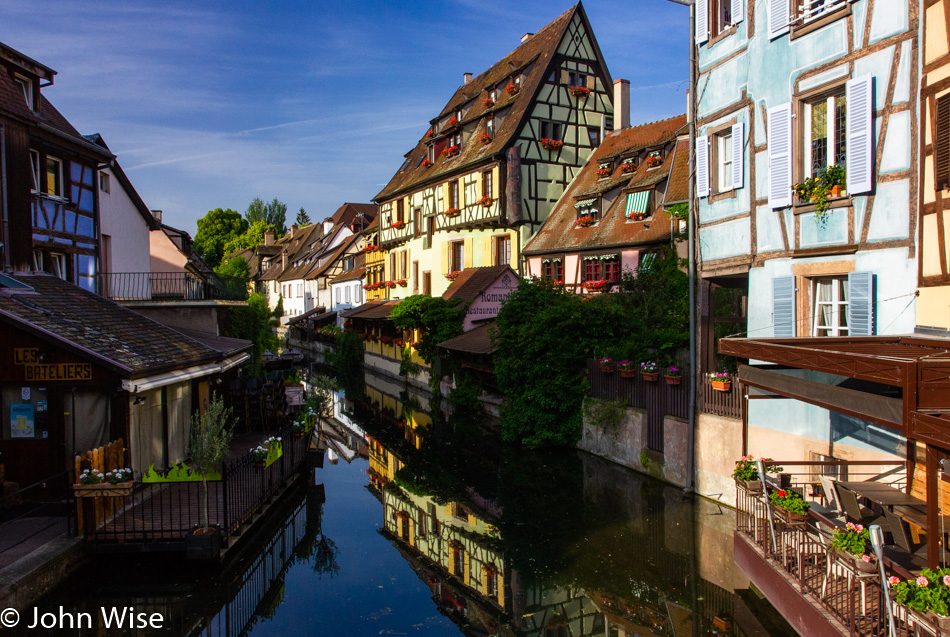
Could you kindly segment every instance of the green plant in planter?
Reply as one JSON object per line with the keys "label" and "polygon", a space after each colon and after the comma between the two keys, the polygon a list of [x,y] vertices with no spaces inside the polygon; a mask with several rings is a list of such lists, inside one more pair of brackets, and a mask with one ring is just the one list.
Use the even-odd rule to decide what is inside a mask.
{"label": "green plant in planter", "polygon": [[913,579],[902,581],[895,576],[890,577],[889,581],[895,602],[923,614],[930,612],[943,616],[950,616],[950,569],[943,568],[935,571],[930,569],[923,569],[920,575]]}
{"label": "green plant in planter", "polygon": [[776,490],[770,494],[770,503],[774,506],[781,508],[791,513],[806,514],[810,507],[809,503],[804,500],[797,492],[789,490]]}
{"label": "green plant in planter", "polygon": [[[736,466],[733,473],[733,477],[738,480],[749,481],[759,480],[760,478],[757,468],[757,460],[751,455],[746,455],[736,462]],[[764,464],[766,473],[776,474],[782,472],[783,468],[776,465],[771,458],[761,458]]]}
{"label": "green plant in planter", "polygon": [[815,223],[823,223],[827,220],[828,200],[833,188],[844,185],[846,180],[846,172],[844,167],[836,165],[830,165],[820,171],[817,177],[810,177],[801,182],[792,186],[793,191],[800,199],[813,202],[815,209]]}
{"label": "green plant in planter", "polygon": [[221,464],[227,457],[230,451],[232,410],[225,407],[223,401],[217,394],[213,394],[211,402],[203,413],[197,412],[193,415],[189,449],[189,455],[196,471],[202,475],[203,498],[202,519],[205,530],[210,528],[207,475],[214,471],[220,470]]}
{"label": "green plant in planter", "polygon": [[847,522],[845,530],[837,529],[831,539],[831,546],[840,551],[864,559],[870,563],[870,558],[868,549],[870,545],[869,532],[863,525]]}

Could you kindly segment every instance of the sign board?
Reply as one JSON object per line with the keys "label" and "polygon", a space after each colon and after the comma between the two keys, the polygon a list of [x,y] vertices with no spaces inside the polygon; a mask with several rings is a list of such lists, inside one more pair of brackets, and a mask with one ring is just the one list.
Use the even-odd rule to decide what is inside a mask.
{"label": "sign board", "polygon": [[19,404],[10,404],[11,438],[33,438],[35,434],[34,427],[35,427],[34,408],[33,403],[23,403]]}
{"label": "sign board", "polygon": [[[42,362],[46,359],[39,348],[14,348],[14,364],[23,367],[25,381],[71,381],[92,380],[92,365],[88,363],[67,363],[51,364]],[[29,400],[29,395],[23,395],[23,400]],[[23,388],[21,392],[28,392],[30,388]]]}
{"label": "sign board", "polygon": [[483,321],[496,318],[503,303],[518,286],[519,278],[513,272],[505,271],[494,283],[481,292],[477,297],[472,300],[468,308],[463,327],[464,331],[469,331]]}

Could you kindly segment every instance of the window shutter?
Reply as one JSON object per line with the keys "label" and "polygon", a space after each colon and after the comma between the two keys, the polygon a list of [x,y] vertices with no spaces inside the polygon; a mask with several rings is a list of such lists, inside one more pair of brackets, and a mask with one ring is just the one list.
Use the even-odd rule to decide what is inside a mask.
{"label": "window shutter", "polygon": [[560,83],[563,85],[568,85],[570,82],[569,70],[565,69],[560,69]]}
{"label": "window shutter", "polygon": [[731,0],[731,23],[734,25],[741,23],[744,17],[745,9],[743,0]]}
{"label": "window shutter", "polygon": [[697,136],[696,143],[696,188],[698,197],[709,197],[709,177],[708,154],[708,136]]}
{"label": "window shutter", "polygon": [[776,338],[796,337],[795,304],[795,291],[796,277],[790,276],[788,277],[776,277],[773,281],[773,333]]}
{"label": "window shutter", "polygon": [[847,314],[849,335],[862,336],[874,335],[874,292],[873,288],[874,276],[872,272],[853,272],[848,275],[848,307]]}
{"label": "window shutter", "polygon": [[850,194],[868,192],[872,191],[872,124],[873,78],[869,74],[846,82],[847,131],[846,135],[847,179],[847,189]]}
{"label": "window shutter", "polygon": [[593,75],[588,75],[586,78],[586,87],[592,90],[596,88],[596,77]]}
{"label": "window shutter", "polygon": [[744,123],[740,122],[732,126],[731,137],[732,135],[732,185],[734,189],[743,188],[744,174]]}
{"label": "window shutter", "polygon": [[935,119],[934,154],[935,182],[935,190],[942,190],[950,187],[950,94],[936,98]]}
{"label": "window shutter", "polygon": [[469,237],[469,238],[464,239],[464,267],[467,269],[472,267],[473,255],[473,238]]}
{"label": "window shutter", "polygon": [[773,39],[788,32],[789,28],[788,24],[790,11],[789,0],[768,0],[769,39]]}
{"label": "window shutter", "polygon": [[786,103],[768,109],[768,146],[769,168],[769,207],[774,208],[781,208],[791,205],[792,168],[791,163],[791,143],[792,139],[791,103]]}
{"label": "window shutter", "polygon": [[708,41],[708,34],[709,28],[708,24],[709,16],[709,0],[695,0],[695,41],[698,46]]}

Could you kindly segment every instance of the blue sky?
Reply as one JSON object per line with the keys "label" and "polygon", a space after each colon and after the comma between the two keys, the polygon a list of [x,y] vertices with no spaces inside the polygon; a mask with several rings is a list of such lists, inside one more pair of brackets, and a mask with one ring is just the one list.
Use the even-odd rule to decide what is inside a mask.
{"label": "blue sky", "polygon": [[[244,211],[254,196],[287,202],[291,218],[302,205],[315,221],[329,215],[344,201],[369,202],[382,188],[461,82],[464,71],[478,74],[517,46],[524,32],[535,32],[571,6],[571,2],[468,0],[311,2],[132,0],[3,0],[0,4],[0,40],[59,72],[45,94],[82,134],[101,133],[150,209],[164,209],[166,223],[194,232],[196,219],[217,206]],[[612,76],[631,80],[632,123],[643,123],[685,112],[688,69],[688,9],[662,0],[592,1],[584,5]]]}

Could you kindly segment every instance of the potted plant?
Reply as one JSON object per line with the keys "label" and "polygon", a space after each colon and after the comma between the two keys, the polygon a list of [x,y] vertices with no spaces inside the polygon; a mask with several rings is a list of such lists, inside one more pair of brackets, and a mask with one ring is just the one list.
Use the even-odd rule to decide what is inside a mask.
{"label": "potted plant", "polygon": [[484,144],[486,144],[491,143],[492,139],[492,135],[488,133],[484,133],[486,134],[481,135],[479,139]]}
{"label": "potted plant", "polygon": [[853,565],[856,570],[867,572],[877,572],[877,561],[870,549],[869,531],[863,525],[847,522],[845,529],[836,529],[831,539],[831,549],[837,559]]}
{"label": "potted plant", "polygon": [[647,212],[632,212],[627,215],[630,220],[636,221],[640,221],[644,220],[647,216]]}
{"label": "potted plant", "polygon": [[819,179],[829,187],[831,196],[835,198],[843,196],[843,192],[846,182],[846,171],[843,166],[835,165],[829,165],[819,173]]}
{"label": "potted plant", "polygon": [[74,496],[78,498],[91,497],[122,497],[131,494],[133,485],[133,471],[129,468],[120,468],[103,473],[96,469],[86,469],[80,474],[78,483],[73,485]]}
{"label": "potted plant", "polygon": [[518,93],[520,89],[519,85],[514,83],[510,83],[506,86],[505,90],[508,95],[514,95]]}
{"label": "potted plant", "polygon": [[420,163],[423,168],[427,168],[433,165],[434,163],[433,161],[427,158]]}
{"label": "potted plant", "polygon": [[457,144],[452,146],[445,148],[440,153],[448,157],[452,157],[460,153],[460,146]]}
{"label": "potted plant", "polygon": [[396,281],[394,281],[390,280],[385,283],[386,287],[391,288],[395,288],[397,285]]}
{"label": "potted plant", "polygon": [[282,456],[282,445],[280,437],[270,436],[258,445],[250,450],[253,457],[255,467],[259,469],[264,469],[271,464],[277,459]]}
{"label": "potted plant", "polygon": [[461,213],[461,209],[457,207],[452,207],[444,211],[444,215],[447,217],[458,217]]}
{"label": "potted plant", "polygon": [[613,359],[605,356],[597,359],[599,367],[601,372],[608,373],[613,373],[616,369],[616,365]]}
{"label": "potted plant", "polygon": [[653,168],[662,165],[663,161],[662,156],[658,152],[654,152],[647,157],[646,162],[648,168]]}
{"label": "potted plant", "polygon": [[895,602],[909,609],[913,613],[923,617],[927,623],[937,627],[941,632],[950,630],[950,573],[950,569],[942,568],[937,570],[923,569],[918,577],[903,581],[894,575],[889,578],[889,583]]}
{"label": "potted plant", "polygon": [[458,270],[454,270],[444,275],[450,281],[454,281],[461,273],[462,272]]}
{"label": "potted plant", "polygon": [[846,182],[846,172],[844,167],[836,165],[830,165],[820,171],[817,176],[807,178],[803,182],[793,185],[792,189],[802,202],[806,201],[815,205],[815,221],[819,223],[826,221],[828,206],[828,199],[844,196],[842,189]]}
{"label": "potted plant", "polygon": [[484,99],[483,100],[482,102],[485,108],[490,108],[495,105],[494,104],[494,100],[492,98],[489,97]]}
{"label": "potted plant", "polygon": [[447,124],[447,128],[451,128],[459,124],[459,119],[455,117],[452,117]]}
{"label": "potted plant", "polygon": [[602,179],[607,177],[611,174],[612,170],[609,166],[601,166],[596,171],[597,175]]}
{"label": "potted plant", "polygon": [[589,88],[581,86],[572,86],[569,90],[573,96],[581,98],[585,98],[589,96],[592,91]]}
{"label": "potted plant", "polygon": [[485,207],[489,207],[493,204],[493,199],[487,195],[476,201],[476,205],[481,205]]}
{"label": "potted plant", "polygon": [[433,137],[434,133],[434,131],[430,128],[427,132],[425,136],[425,139],[430,139]]}
{"label": "potted plant", "polygon": [[[737,462],[732,475],[738,487],[750,493],[762,493],[762,482],[757,467],[757,462],[753,455],[745,455]],[[762,458],[766,473],[779,474],[784,468],[777,466],[771,458]]]}
{"label": "potted plant", "polygon": [[311,428],[305,419],[306,415],[302,414],[292,425],[293,436],[296,438],[302,438],[309,432]]}
{"label": "potted plant", "polygon": [[602,291],[610,286],[610,280],[601,279],[599,280],[591,280],[583,282],[581,286],[589,291],[593,292],[597,292]]}
{"label": "potted plant", "polygon": [[783,489],[773,491],[770,495],[769,499],[780,519],[787,524],[792,525],[800,525],[805,523],[810,505],[795,491]]}
{"label": "potted plant", "polygon": [[186,553],[189,558],[208,559],[218,557],[222,540],[222,532],[219,527],[211,525],[209,512],[207,475],[220,469],[230,451],[232,432],[229,426],[232,415],[231,409],[224,407],[223,401],[217,394],[213,394],[212,399],[204,413],[196,412],[193,417],[190,437],[189,456],[196,472],[202,475],[203,498],[202,502],[203,526],[194,528],[186,538]]}
{"label": "potted plant", "polygon": [[640,373],[644,380],[650,382],[657,382],[659,375],[657,362],[653,361],[645,361],[640,363]]}
{"label": "potted plant", "polygon": [[541,143],[542,147],[550,151],[554,151],[559,149],[563,147],[563,141],[546,138],[542,138]]}
{"label": "potted plant", "polygon": [[407,279],[400,279],[395,281],[395,284],[401,287],[407,287],[408,283]]}
{"label": "potted plant", "polygon": [[623,173],[631,173],[636,171],[638,167],[634,159],[630,158],[625,160],[621,163],[621,169]]}
{"label": "potted plant", "polygon": [[673,366],[669,366],[666,370],[664,374],[664,379],[668,385],[680,385],[682,378],[681,371],[677,367]]}
{"label": "potted plant", "polygon": [[585,216],[578,217],[575,222],[575,226],[585,228],[595,225],[599,220],[590,215],[583,215]]}
{"label": "potted plant", "polygon": [[732,380],[729,372],[713,372],[708,374],[709,381],[714,390],[718,391],[727,392],[731,390],[731,386]]}
{"label": "potted plant", "polygon": [[628,378],[632,378],[636,376],[636,372],[637,366],[635,361],[625,359],[617,362],[617,367],[620,373],[621,377]]}

